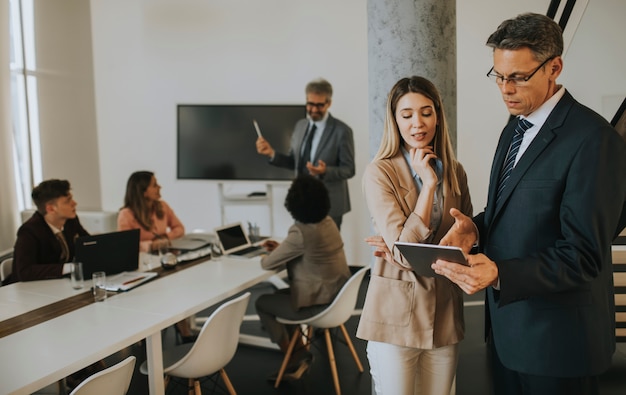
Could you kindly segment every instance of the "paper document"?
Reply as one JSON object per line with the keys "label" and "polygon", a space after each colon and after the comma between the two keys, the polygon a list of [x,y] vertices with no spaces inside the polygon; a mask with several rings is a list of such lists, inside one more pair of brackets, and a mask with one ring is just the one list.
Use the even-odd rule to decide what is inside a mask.
{"label": "paper document", "polygon": [[253,123],[255,127],[256,132],[258,136],[258,137],[262,137],[262,135],[258,124],[256,120],[253,120]]}
{"label": "paper document", "polygon": [[106,283],[106,290],[116,292],[129,290],[142,284],[158,276],[158,273],[152,272],[146,272],[132,271],[130,272],[124,272],[109,276],[107,276]]}

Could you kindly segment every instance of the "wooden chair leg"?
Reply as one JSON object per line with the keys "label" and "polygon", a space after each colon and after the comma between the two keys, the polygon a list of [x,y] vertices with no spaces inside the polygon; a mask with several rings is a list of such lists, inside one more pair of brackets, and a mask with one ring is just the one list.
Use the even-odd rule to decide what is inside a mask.
{"label": "wooden chair leg", "polygon": [[188,395],[195,395],[194,382],[195,380],[190,378],[189,380],[188,378]]}
{"label": "wooden chair leg", "polygon": [[337,395],[340,395],[341,393],[336,363],[334,352],[332,344],[330,332],[327,327],[324,331],[328,352],[329,360],[331,368],[331,371],[334,383],[335,391]]}
{"label": "wooden chair leg", "polygon": [[228,376],[223,368],[221,370],[220,368],[220,373],[221,377],[225,384],[227,388],[230,395],[236,395],[236,392]]}
{"label": "wooden chair leg", "polygon": [[346,343],[348,346],[357,365],[359,372],[363,372],[364,370],[359,357],[357,354],[350,337],[346,329],[344,324],[341,324],[340,327],[341,330],[345,339]]}
{"label": "wooden chair leg", "polygon": [[314,329],[313,328],[312,326],[308,325],[306,329],[306,333],[304,341],[305,349],[308,351],[310,351],[311,345],[311,341],[313,334]]}
{"label": "wooden chair leg", "polygon": [[275,383],[274,387],[277,388],[279,386],[287,366],[289,360],[293,351],[296,342],[298,337],[302,333],[298,327],[294,332],[290,341],[289,345],[282,363],[277,377]]}

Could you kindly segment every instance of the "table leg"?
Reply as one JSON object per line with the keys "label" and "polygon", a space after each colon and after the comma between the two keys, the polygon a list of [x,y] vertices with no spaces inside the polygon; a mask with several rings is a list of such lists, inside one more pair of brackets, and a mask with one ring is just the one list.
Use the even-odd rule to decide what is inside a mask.
{"label": "table leg", "polygon": [[157,332],[146,338],[147,359],[148,365],[148,377],[149,391],[150,395],[164,395],[165,391],[163,375],[163,363],[162,346],[161,331],[157,331]]}

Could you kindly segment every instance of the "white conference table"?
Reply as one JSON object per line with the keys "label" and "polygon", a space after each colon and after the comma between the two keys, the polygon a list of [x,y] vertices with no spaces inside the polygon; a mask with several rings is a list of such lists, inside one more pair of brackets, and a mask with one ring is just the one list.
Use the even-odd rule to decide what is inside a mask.
{"label": "white conference table", "polygon": [[[276,272],[263,270],[260,266],[259,259],[242,259],[222,257],[217,260],[210,260],[147,283],[128,292],[115,295],[100,303],[94,303],[0,339],[0,394],[30,394],[141,340],[146,339],[149,374],[148,378],[150,394],[164,394],[161,330],[271,277]],[[0,322],[16,312],[25,312],[79,293],[72,290],[68,279],[46,280],[46,286],[38,289],[24,283],[14,284],[0,288],[0,303],[2,307],[15,302],[18,307],[13,309],[11,313],[0,315]]]}

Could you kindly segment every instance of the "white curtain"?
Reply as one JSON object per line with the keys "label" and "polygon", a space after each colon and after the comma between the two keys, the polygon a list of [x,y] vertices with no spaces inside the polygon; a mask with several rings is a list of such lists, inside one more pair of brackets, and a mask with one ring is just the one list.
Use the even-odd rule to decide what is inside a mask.
{"label": "white curtain", "polygon": [[9,19],[9,0],[0,0],[0,253],[13,247],[16,229],[19,223],[18,215],[17,196],[15,188],[12,141],[11,99],[10,72],[10,42]]}

